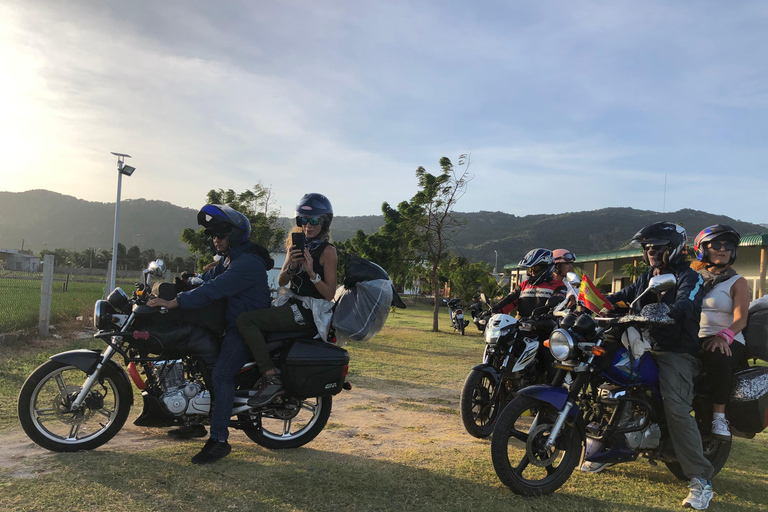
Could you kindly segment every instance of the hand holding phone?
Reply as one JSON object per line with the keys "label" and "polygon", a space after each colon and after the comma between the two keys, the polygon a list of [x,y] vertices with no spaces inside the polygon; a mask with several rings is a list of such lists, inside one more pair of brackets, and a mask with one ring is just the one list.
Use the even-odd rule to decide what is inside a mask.
{"label": "hand holding phone", "polygon": [[298,249],[302,254],[304,250],[304,234],[302,233],[301,233],[296,232],[292,233],[292,244],[296,247],[294,248]]}

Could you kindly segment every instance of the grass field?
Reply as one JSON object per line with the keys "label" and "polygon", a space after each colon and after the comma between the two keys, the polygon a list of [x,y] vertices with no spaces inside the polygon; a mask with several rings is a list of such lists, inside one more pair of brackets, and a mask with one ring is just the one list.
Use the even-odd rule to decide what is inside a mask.
{"label": "grass field", "polygon": [[[202,441],[168,442],[160,429],[142,429],[150,444],[118,444],[118,439],[92,452],[44,455],[31,448],[28,452],[39,459],[31,471],[0,465],[0,510],[167,511],[400,511],[632,511],[678,511],[688,485],[675,479],[663,465],[653,467],[645,461],[623,464],[596,475],[577,473],[556,494],[534,499],[517,497],[499,482],[492,468],[489,441],[474,439],[464,432],[458,412],[458,395],[468,370],[481,359],[482,340],[476,330],[468,329],[465,337],[447,331],[444,309],[441,317],[443,333],[430,333],[431,313],[426,307],[413,307],[390,316],[384,331],[369,342],[349,344],[352,391],[336,396],[329,426],[313,442],[298,450],[270,451],[255,445],[240,434],[232,435],[233,454],[211,466],[196,467],[188,462]],[[734,439],[731,459],[714,482],[716,496],[709,510],[748,512],[768,510],[768,434],[762,433],[752,440]],[[24,443],[15,416],[15,398],[26,375],[51,353],[81,346],[97,346],[91,339],[54,346],[20,346],[0,348],[0,437]]]}
{"label": "grass field", "polygon": [[[30,274],[30,279],[20,279],[0,277],[0,333],[10,332],[36,326],[39,318],[42,276]],[[105,285],[102,280],[86,282],[72,280],[68,283],[66,292],[63,288],[65,283],[62,276],[56,274],[52,289],[51,322],[56,323],[66,319],[85,314],[92,311],[95,301],[103,298]],[[133,281],[121,281],[116,283],[129,293],[133,288]]]}

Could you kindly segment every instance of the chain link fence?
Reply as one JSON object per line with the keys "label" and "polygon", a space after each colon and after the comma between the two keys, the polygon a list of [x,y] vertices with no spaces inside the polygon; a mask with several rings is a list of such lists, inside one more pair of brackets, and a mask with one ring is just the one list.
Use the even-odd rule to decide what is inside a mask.
{"label": "chain link fence", "polygon": [[[43,277],[43,272],[26,272],[1,270],[0,275],[0,333],[8,333],[37,326],[40,315]],[[64,319],[91,314],[95,301],[104,297],[106,284],[106,276],[69,273],[66,268],[58,268],[54,271],[51,298],[50,321],[55,323]],[[116,286],[120,286],[130,295],[139,279],[140,272],[136,272],[136,277],[121,277],[116,280]]]}

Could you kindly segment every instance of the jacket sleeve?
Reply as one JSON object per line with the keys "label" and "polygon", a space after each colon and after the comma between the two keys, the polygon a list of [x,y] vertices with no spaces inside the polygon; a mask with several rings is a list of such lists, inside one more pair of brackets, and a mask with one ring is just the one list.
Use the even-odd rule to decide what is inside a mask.
{"label": "jacket sleeve", "polygon": [[612,305],[622,301],[626,303],[627,307],[637,297],[639,288],[644,281],[644,276],[637,279],[631,284],[615,293],[607,295],[606,298]]}
{"label": "jacket sleeve", "polygon": [[195,289],[177,294],[178,306],[184,309],[197,309],[208,305],[221,298],[235,295],[246,289],[259,283],[259,277],[265,272],[263,260],[256,255],[248,254],[243,254],[231,262],[229,268],[224,272]]}
{"label": "jacket sleeve", "polygon": [[517,285],[514,290],[494,306],[494,311],[498,311],[508,313],[514,309],[517,305],[520,296],[521,290],[521,286]]}
{"label": "jacket sleeve", "polygon": [[681,272],[678,276],[678,285],[675,290],[675,296],[674,301],[671,305],[669,315],[676,320],[680,321],[694,319],[698,322],[701,310],[703,298],[702,288],[703,284],[703,279],[699,273],[692,271]]}

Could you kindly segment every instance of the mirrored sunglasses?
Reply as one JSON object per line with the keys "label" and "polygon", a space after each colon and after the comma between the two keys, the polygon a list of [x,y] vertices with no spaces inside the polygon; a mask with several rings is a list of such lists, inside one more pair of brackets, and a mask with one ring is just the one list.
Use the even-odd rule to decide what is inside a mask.
{"label": "mirrored sunglasses", "polygon": [[321,220],[322,219],[318,218],[299,217],[299,220],[303,226],[308,224],[312,226],[316,226],[320,224]]}
{"label": "mirrored sunglasses", "polygon": [[665,245],[648,245],[644,246],[644,251],[651,255],[661,252],[662,252],[668,247]]}

